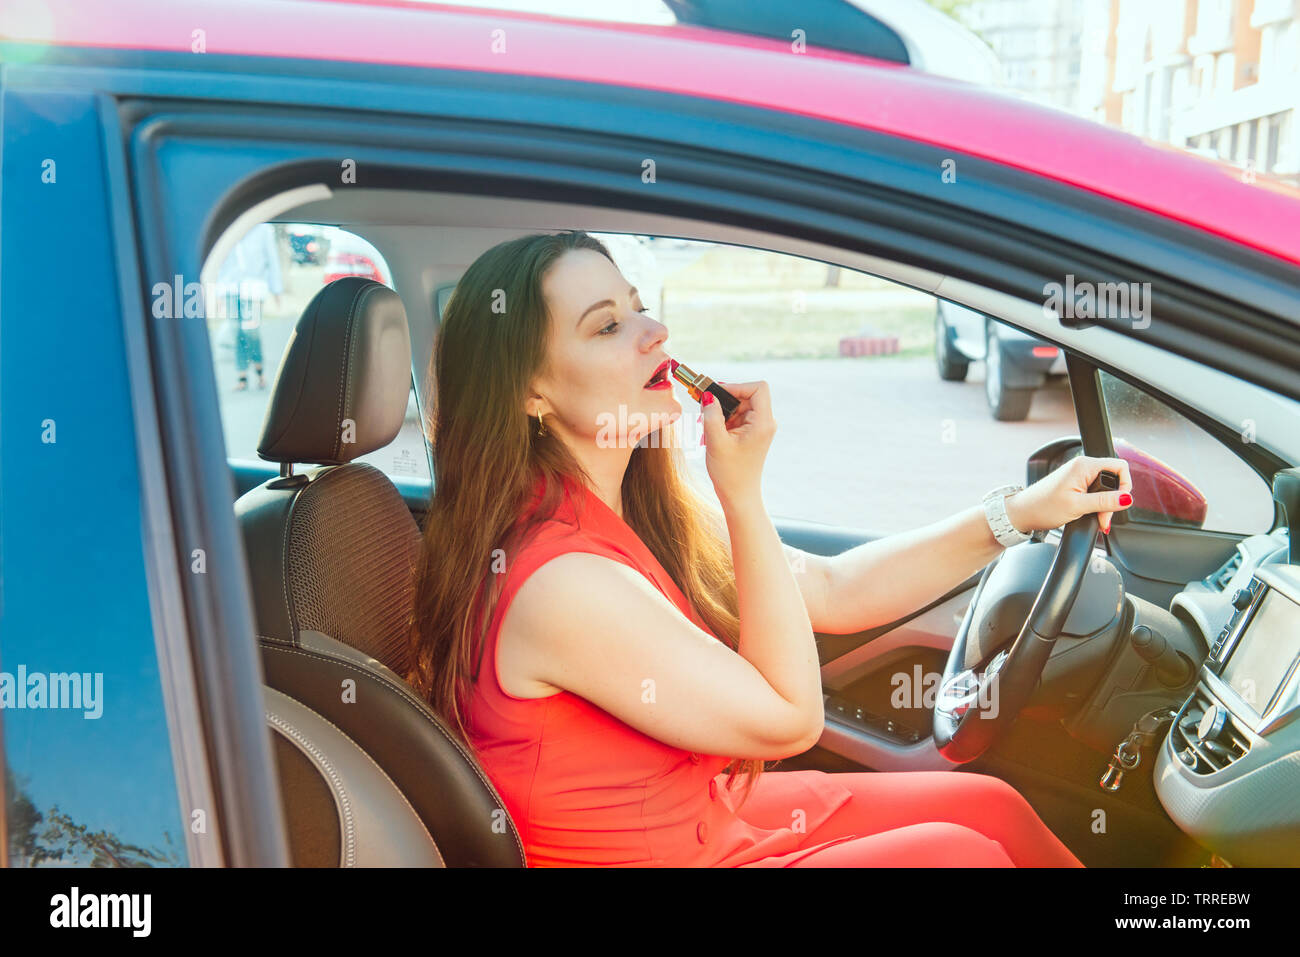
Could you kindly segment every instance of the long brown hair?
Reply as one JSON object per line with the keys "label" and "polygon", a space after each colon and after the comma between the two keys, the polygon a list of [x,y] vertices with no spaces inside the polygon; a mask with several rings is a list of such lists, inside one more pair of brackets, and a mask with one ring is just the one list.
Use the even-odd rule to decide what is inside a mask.
{"label": "long brown hair", "polygon": [[[567,250],[590,249],[614,261],[603,243],[582,231],[530,235],[499,244],[480,256],[457,283],[437,332],[431,374],[436,393],[428,430],[434,461],[434,490],[425,522],[410,635],[412,666],[406,678],[469,748],[464,706],[504,577],[492,572],[493,553],[500,548],[508,555],[561,500],[563,480],[592,485],[580,463],[554,434],[539,434],[536,422],[523,411],[530,384],[547,364],[551,317],[542,289],[544,277]],[[622,486],[623,518],[668,573],[716,638],[736,650],[739,632],[738,605],[730,553],[719,533],[721,516],[685,479],[683,456],[665,428],[633,448]],[[763,767],[763,760],[733,760],[728,785],[747,770],[746,798]],[[547,476],[547,494],[529,520],[520,520],[537,478]]]}

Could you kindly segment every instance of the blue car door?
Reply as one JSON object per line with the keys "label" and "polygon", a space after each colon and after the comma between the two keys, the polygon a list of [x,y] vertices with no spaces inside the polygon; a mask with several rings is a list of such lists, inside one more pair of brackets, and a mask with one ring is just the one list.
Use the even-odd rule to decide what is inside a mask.
{"label": "blue car door", "polygon": [[[245,600],[243,572],[232,543],[179,532],[175,517],[196,514],[193,486],[161,440],[156,378],[167,373],[140,289],[140,247],[149,241],[129,200],[122,119],[112,95],[113,73],[9,62],[4,65],[0,264],[0,704],[4,799],[0,850],[10,866],[138,866],[281,865],[287,858],[260,692],[260,672],[245,621],[224,644],[211,640],[222,621],[194,597],[211,588]],[[230,484],[227,472],[211,479]]]}

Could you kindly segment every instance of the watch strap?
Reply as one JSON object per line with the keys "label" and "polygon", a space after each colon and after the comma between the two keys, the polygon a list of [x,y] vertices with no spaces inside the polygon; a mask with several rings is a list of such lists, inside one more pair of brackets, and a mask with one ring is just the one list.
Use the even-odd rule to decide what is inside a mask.
{"label": "watch strap", "polygon": [[988,492],[983,499],[983,508],[990,528],[996,540],[1006,548],[1029,540],[1031,535],[1020,531],[1014,527],[1006,513],[1005,500],[1007,496],[1023,490],[1025,486],[1013,484],[1001,486]]}

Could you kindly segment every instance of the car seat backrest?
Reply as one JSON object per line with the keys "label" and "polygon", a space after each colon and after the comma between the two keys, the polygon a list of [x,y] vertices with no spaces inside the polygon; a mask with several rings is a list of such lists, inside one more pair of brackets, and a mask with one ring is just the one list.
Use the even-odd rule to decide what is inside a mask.
{"label": "car seat backrest", "polygon": [[[415,570],[421,547],[420,531],[400,493],[382,471],[354,459],[391,443],[404,422],[411,382],[411,346],[405,311],[396,292],[373,280],[347,276],[322,288],[303,311],[277,372],[258,448],[259,457],[281,463],[281,475],[247,492],[235,502],[249,572],[284,808],[295,864],[440,861],[449,866],[524,866],[522,843],[497,793],[471,753],[404,679],[407,672]],[[425,834],[411,834],[406,814],[381,822],[396,794]],[[295,475],[294,464],[316,466]],[[349,820],[348,807],[363,816]]]}

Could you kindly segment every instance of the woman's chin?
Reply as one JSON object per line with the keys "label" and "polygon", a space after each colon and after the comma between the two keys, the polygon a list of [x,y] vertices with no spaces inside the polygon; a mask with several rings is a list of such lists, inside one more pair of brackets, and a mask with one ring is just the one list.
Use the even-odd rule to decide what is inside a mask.
{"label": "woman's chin", "polygon": [[682,416],[682,406],[678,399],[668,390],[660,395],[651,391],[649,400],[629,407],[628,423],[648,422],[650,431],[663,425],[671,425]]}
{"label": "woman's chin", "polygon": [[674,437],[675,425],[681,418],[680,407],[670,411],[652,411],[643,413],[643,420],[649,426],[630,430],[627,435],[627,443],[628,447],[643,446],[655,447],[676,445]]}
{"label": "woman's chin", "polygon": [[666,402],[644,403],[638,406],[620,405],[618,413],[609,412],[600,414],[597,418],[597,432],[594,443],[600,448],[631,448],[641,445],[672,445],[676,425],[682,418],[681,406],[671,394]]}

